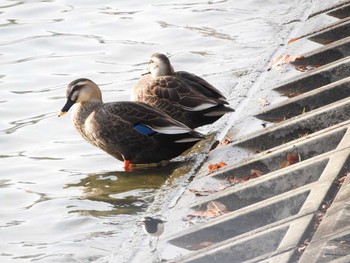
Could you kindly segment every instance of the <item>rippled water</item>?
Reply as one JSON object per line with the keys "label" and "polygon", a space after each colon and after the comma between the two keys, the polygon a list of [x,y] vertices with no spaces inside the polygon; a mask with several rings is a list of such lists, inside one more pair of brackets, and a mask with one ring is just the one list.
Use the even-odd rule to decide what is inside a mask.
{"label": "rippled water", "polygon": [[176,69],[188,70],[203,76],[227,95],[234,93],[233,88],[241,75],[249,74],[257,58],[265,53],[267,48],[279,45],[275,40],[275,34],[283,25],[283,16],[294,8],[288,0],[273,1],[245,0],[199,1],[148,1],[132,0],[128,1],[48,0],[9,1],[5,0],[0,3],[0,205],[0,262],[89,262],[116,252],[127,237],[136,220],[141,217],[159,187],[175,167],[170,167],[127,173],[122,172],[122,163],[86,143],[75,131],[69,117],[56,118],[57,113],[64,104],[65,88],[68,83],[76,78],[85,77],[92,79],[101,86],[105,101],[128,100],[131,88],[145,68],[150,55],[156,51],[170,55]]}

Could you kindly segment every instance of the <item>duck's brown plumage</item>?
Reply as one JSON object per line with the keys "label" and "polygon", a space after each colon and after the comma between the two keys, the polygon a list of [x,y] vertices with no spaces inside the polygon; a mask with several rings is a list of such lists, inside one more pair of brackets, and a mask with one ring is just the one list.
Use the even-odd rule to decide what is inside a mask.
{"label": "duck's brown plumage", "polygon": [[76,104],[72,115],[74,126],[84,139],[103,150],[109,154],[122,161],[129,161],[134,164],[143,163],[156,163],[164,160],[168,160],[179,155],[184,151],[194,145],[198,141],[203,137],[185,125],[173,119],[168,115],[141,102],[119,102],[103,103],[101,92],[97,85],[89,79],[79,79],[70,83],[67,89],[67,101],[62,110],[60,115],[68,111],[70,107]]}
{"label": "duck's brown plumage", "polygon": [[162,54],[157,53],[152,55],[149,65],[150,74],[145,75],[141,77],[134,87],[132,97],[133,100],[146,103],[165,112],[175,119],[183,123],[192,128],[194,128],[215,122],[226,113],[234,111],[233,109],[227,106],[228,102],[221,92],[203,79],[193,74],[183,71],[175,72],[168,58]]}

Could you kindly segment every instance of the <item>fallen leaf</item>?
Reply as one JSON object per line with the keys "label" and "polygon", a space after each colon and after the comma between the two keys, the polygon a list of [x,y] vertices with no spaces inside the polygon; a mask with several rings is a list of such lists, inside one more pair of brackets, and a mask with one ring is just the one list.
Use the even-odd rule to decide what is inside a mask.
{"label": "fallen leaf", "polygon": [[232,143],[232,142],[229,138],[225,138],[225,139],[221,141],[219,145],[226,145]]}
{"label": "fallen leaf", "polygon": [[219,214],[222,214],[227,212],[228,210],[226,206],[220,202],[216,201],[211,201],[209,202],[208,202],[207,206],[207,210],[210,211],[214,211]]}
{"label": "fallen leaf", "polygon": [[196,211],[192,214],[186,216],[191,217],[202,217],[213,218],[218,216],[218,214],[214,211],[208,210],[210,211],[205,210],[207,211]]}
{"label": "fallen leaf", "polygon": [[293,62],[297,60],[303,59],[304,57],[305,56],[295,55],[285,55],[283,56],[278,56],[271,62],[271,66],[267,69],[270,70],[272,70],[271,69],[288,63]]}
{"label": "fallen leaf", "polygon": [[191,250],[199,250],[210,246],[214,244],[213,242],[209,241],[205,242],[204,242],[191,246],[192,247],[187,247]]}
{"label": "fallen leaf", "polygon": [[251,175],[249,175],[253,178],[259,177],[263,175],[264,173],[262,171],[254,169],[251,169]]}
{"label": "fallen leaf", "polygon": [[301,158],[299,154],[292,153],[288,153],[287,156],[287,160],[290,164],[294,164],[298,162],[300,162]]}
{"label": "fallen leaf", "polygon": [[299,154],[292,153],[288,153],[287,156],[286,160],[280,165],[280,169],[287,167],[301,161],[301,158]]}
{"label": "fallen leaf", "polygon": [[296,41],[300,39],[298,36],[297,38],[293,38],[288,41],[288,45],[289,44]]}
{"label": "fallen leaf", "polygon": [[226,163],[222,162],[215,164],[210,164],[208,167],[209,171],[208,174],[209,174],[219,169],[224,166],[226,166]]}
{"label": "fallen leaf", "polygon": [[216,201],[209,201],[207,205],[207,210],[203,211],[196,211],[192,214],[187,215],[187,217],[206,217],[210,218],[217,217],[224,214],[229,212],[226,206],[220,202]]}
{"label": "fallen leaf", "polygon": [[250,177],[242,177],[244,178],[234,176],[230,176],[225,179],[231,184],[236,184],[246,181],[250,180]]}

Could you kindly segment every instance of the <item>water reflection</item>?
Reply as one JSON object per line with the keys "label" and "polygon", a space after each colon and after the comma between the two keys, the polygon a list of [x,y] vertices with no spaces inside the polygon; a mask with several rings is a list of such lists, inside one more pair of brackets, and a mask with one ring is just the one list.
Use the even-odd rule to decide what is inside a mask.
{"label": "water reflection", "polygon": [[106,217],[121,214],[135,214],[139,212],[144,211],[153,200],[156,191],[165,181],[169,176],[173,174],[178,167],[184,165],[184,163],[177,162],[173,162],[168,165],[163,167],[150,168],[146,169],[137,169],[131,172],[113,171],[114,172],[93,173],[88,175],[77,183],[69,184],[64,188],[82,187],[82,194],[81,199],[99,202],[104,202],[111,205],[108,210],[76,209],[70,210],[70,213],[90,214],[91,215],[101,217]]}
{"label": "water reflection", "polygon": [[4,130],[1,130],[0,132],[5,132],[3,133],[10,134],[16,132],[17,130],[22,128],[28,125],[32,125],[36,124],[41,121],[47,118],[53,117],[54,116],[58,114],[52,112],[52,113],[40,114],[36,116],[31,117],[13,121],[12,120],[9,124],[13,126]]}

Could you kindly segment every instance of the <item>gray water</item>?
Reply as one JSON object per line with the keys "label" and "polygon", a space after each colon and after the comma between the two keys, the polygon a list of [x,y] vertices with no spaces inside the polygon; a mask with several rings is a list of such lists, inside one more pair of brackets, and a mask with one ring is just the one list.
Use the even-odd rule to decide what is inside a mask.
{"label": "gray water", "polygon": [[[0,4],[0,213],[0,262],[93,262],[100,258],[116,253],[128,236],[136,221],[141,218],[157,191],[175,167],[171,167],[124,173],[120,162],[85,142],[74,129],[69,116],[57,118],[57,113],[65,102],[65,86],[73,80],[82,77],[90,78],[101,86],[105,101],[129,100],[131,87],[145,70],[147,61],[153,52],[162,52],[170,56],[175,69],[191,71],[205,78],[229,97],[235,96],[235,85],[241,77],[253,71],[257,60],[267,58],[266,53],[280,45],[276,35],[287,21],[283,18],[294,9],[295,1],[286,0],[264,1],[255,0],[189,1],[106,1],[77,0],[15,1],[3,0]],[[206,131],[216,130],[214,125]]]}

